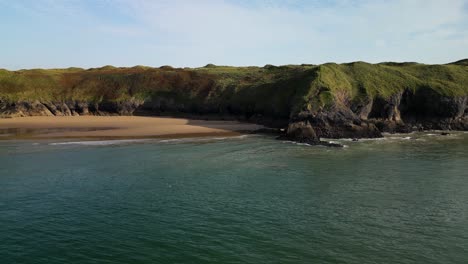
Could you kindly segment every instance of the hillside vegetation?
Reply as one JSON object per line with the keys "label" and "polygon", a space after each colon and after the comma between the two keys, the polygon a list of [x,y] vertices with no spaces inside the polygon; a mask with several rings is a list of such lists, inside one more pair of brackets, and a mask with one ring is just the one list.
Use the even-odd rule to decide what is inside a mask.
{"label": "hillside vegetation", "polygon": [[83,101],[91,103],[112,102],[121,102],[131,100],[138,100],[158,108],[157,111],[177,111],[195,113],[221,113],[246,116],[259,115],[286,119],[302,111],[318,111],[337,104],[351,105],[374,98],[389,98],[393,95],[407,90],[415,92],[419,89],[428,89],[442,96],[454,97],[468,95],[468,67],[465,59],[451,64],[441,65],[427,65],[415,63],[389,63],[371,64],[363,62],[356,62],[344,64],[300,65],[253,67],[235,67],[208,65],[201,68],[174,68],[167,66],[156,68],[137,66],[130,68],[118,68],[110,66],[88,69],[75,68],[59,69],[37,69],[13,71],[0,70],[0,101],[13,103],[20,101]]}

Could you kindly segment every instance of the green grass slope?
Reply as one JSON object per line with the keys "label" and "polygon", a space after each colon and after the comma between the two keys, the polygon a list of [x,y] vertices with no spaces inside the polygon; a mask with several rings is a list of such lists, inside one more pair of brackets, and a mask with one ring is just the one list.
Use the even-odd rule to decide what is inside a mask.
{"label": "green grass slope", "polygon": [[322,107],[337,102],[348,103],[352,101],[358,101],[374,97],[388,98],[397,93],[409,90],[414,92],[421,88],[430,89],[443,96],[453,97],[460,96],[464,96],[468,94],[468,67],[460,65],[427,65],[415,63],[392,63],[370,64],[362,62],[356,62],[345,64],[326,64],[319,66],[319,75],[313,80],[303,103],[307,103],[309,108]]}
{"label": "green grass slope", "polygon": [[430,89],[443,96],[468,96],[468,68],[465,60],[445,65],[427,65],[415,63],[387,63],[373,64],[358,62],[344,64],[300,65],[253,67],[235,67],[208,65],[201,68],[174,68],[167,66],[156,68],[137,66],[130,68],[119,68],[108,66],[84,70],[80,68],[54,69],[45,70],[41,69],[10,71],[0,69],[0,99],[7,102],[38,100],[43,101],[67,101],[76,100],[92,102],[115,101],[125,101],[133,98],[150,102],[162,98],[173,101],[187,111],[204,113],[213,112],[246,115],[258,114],[281,118],[287,118],[292,114],[305,110],[318,110],[337,103],[347,104],[377,97],[387,98],[405,90]]}

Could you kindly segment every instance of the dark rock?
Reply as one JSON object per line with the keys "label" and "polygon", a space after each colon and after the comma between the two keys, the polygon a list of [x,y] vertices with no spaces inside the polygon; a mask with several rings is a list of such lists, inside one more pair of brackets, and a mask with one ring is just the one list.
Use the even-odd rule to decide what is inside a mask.
{"label": "dark rock", "polygon": [[332,108],[320,112],[307,114],[303,113],[301,118],[308,120],[314,129],[318,137],[333,138],[371,138],[382,137],[380,130],[376,127],[374,123],[361,119],[348,108],[341,106],[336,106]]}
{"label": "dark rock", "polygon": [[376,119],[383,119],[397,122],[401,120],[401,117],[399,109],[402,93],[397,93],[388,98],[376,97],[373,102],[372,108],[369,114],[369,118]]}
{"label": "dark rock", "polygon": [[36,100],[34,101],[20,101],[12,103],[2,103],[2,116],[16,117],[35,116],[53,116],[53,113],[43,104]]}
{"label": "dark rock", "polygon": [[59,111],[61,112],[63,116],[71,116],[72,114],[72,113],[69,107],[66,103],[62,102],[56,105],[58,110]]}
{"label": "dark rock", "polygon": [[286,134],[290,137],[293,138],[298,141],[303,142],[316,142],[320,141],[311,125],[308,121],[300,121],[302,122],[297,122],[289,124]]}
{"label": "dark rock", "polygon": [[131,100],[121,101],[104,101],[99,103],[92,108],[97,108],[97,113],[100,115],[133,115],[133,114],[143,103],[142,101],[134,99],[129,99]]}
{"label": "dark rock", "polygon": [[80,115],[88,115],[89,113],[89,104],[87,102],[81,101],[75,101],[75,111]]}
{"label": "dark rock", "polygon": [[311,125],[308,121],[297,121],[299,122],[294,122],[289,124],[285,135],[282,136],[281,139],[292,140],[298,142],[312,144],[316,144],[320,142],[320,141]]}
{"label": "dark rock", "polygon": [[373,105],[373,101],[375,101],[370,97],[366,97],[366,98],[358,102],[354,102],[351,106],[351,109],[353,113],[357,115],[360,119],[365,120],[367,120],[370,113],[371,113]]}

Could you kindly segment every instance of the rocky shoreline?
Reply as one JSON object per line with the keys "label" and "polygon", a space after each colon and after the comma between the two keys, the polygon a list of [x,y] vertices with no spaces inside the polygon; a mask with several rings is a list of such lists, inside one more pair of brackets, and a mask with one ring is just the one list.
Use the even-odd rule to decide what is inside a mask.
{"label": "rocky shoreline", "polygon": [[282,130],[280,138],[311,144],[324,144],[320,138],[381,138],[383,133],[405,133],[424,130],[468,130],[468,59],[451,63],[440,65],[430,65],[415,63],[383,63],[373,64],[358,62],[340,64],[330,63],[319,65],[296,65],[253,67],[237,67],[209,65],[200,68],[144,67],[120,68],[110,66],[90,69],[37,69],[14,71],[0,70],[0,117],[109,115],[130,116],[169,116],[193,119],[232,120],[248,122]]}
{"label": "rocky shoreline", "polygon": [[370,98],[365,102],[349,103],[337,101],[330,107],[312,111],[303,111],[291,116],[289,121],[265,117],[259,114],[254,114],[249,117],[243,116],[228,116],[213,112],[209,112],[204,115],[194,113],[166,104],[164,109],[155,102],[132,100],[117,102],[107,102],[93,103],[82,101],[68,101],[42,102],[37,100],[31,101],[20,101],[12,103],[0,100],[0,116],[5,118],[12,117],[39,116],[78,116],[87,115],[106,116],[113,115],[128,116],[132,115],[163,116],[175,115],[203,119],[235,119],[277,128],[274,130],[280,134],[279,138],[315,145],[338,146],[319,139],[324,138],[377,138],[382,137],[382,133],[406,133],[425,130],[468,130],[468,96],[454,97],[441,96],[423,89],[415,94],[408,91],[398,93],[386,99],[378,97],[374,99]]}
{"label": "rocky shoreline", "polygon": [[366,104],[352,104],[348,105],[337,103],[332,107],[328,109],[314,112],[310,111],[301,112],[290,120],[285,138],[306,143],[320,142],[320,138],[377,138],[382,137],[382,133],[407,133],[426,130],[455,130],[468,131],[468,96],[454,97],[441,96],[430,91],[422,90],[415,94],[408,91],[396,94],[387,99],[380,98],[374,99],[369,98]]}

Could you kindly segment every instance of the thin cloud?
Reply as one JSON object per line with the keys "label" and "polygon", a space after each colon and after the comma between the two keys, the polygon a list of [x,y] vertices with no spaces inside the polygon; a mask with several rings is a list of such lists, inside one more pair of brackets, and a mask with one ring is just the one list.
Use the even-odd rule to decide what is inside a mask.
{"label": "thin cloud", "polygon": [[[417,45],[426,45],[427,37],[432,37],[435,42],[444,43],[457,34],[463,40],[466,36],[466,32],[457,28],[465,22],[466,12],[463,8],[467,1],[455,0],[449,2],[420,0],[408,1],[337,1],[333,4],[321,5],[316,1],[306,5],[303,1],[256,1],[252,4],[236,4],[232,2],[218,1],[138,1],[122,1],[121,3],[131,11],[132,16],[157,32],[162,32],[178,43],[186,43],[179,48],[193,49],[199,46],[211,51],[220,45],[231,51],[245,48],[249,50],[268,49],[276,50],[284,48],[282,54],[271,54],[271,60],[283,63],[297,62],[298,57],[297,51],[303,52],[304,58],[321,62],[333,58],[339,61],[356,59],[367,58],[373,61],[391,59],[398,52],[411,59],[411,52],[418,52],[407,48]],[[369,46],[382,48],[386,47],[387,51],[383,51],[368,49]],[[348,52],[350,55],[339,57],[332,54]],[[448,32],[447,27],[451,33],[444,36],[443,32]],[[303,3],[302,10],[296,7]],[[366,56],[368,52],[377,53]],[[381,53],[389,52],[389,56]],[[426,61],[432,59],[428,56]]]}
{"label": "thin cloud", "polygon": [[[468,0],[453,0],[449,1],[435,0],[339,0],[335,1],[273,0],[238,1],[230,0],[167,0],[153,1],[145,0],[83,1],[74,0],[66,1],[45,0],[41,1],[10,1],[0,0],[3,12],[14,11],[14,16],[0,18],[0,29],[12,32],[2,52],[10,51],[2,57],[7,59],[6,65],[40,65],[50,58],[55,58],[52,67],[69,66],[91,67],[108,64],[124,66],[143,64],[156,66],[170,64],[176,66],[201,66],[208,63],[238,65],[289,64],[305,63],[342,62],[361,60],[372,62],[389,61],[418,61],[426,63],[443,63],[467,57],[466,46],[468,38]],[[14,48],[29,42],[36,44],[20,51]],[[79,56],[68,51],[79,50]],[[29,62],[33,58],[38,61]]]}

